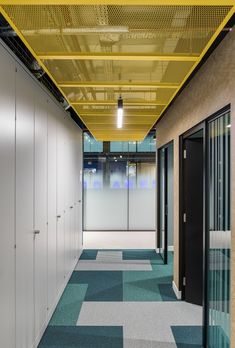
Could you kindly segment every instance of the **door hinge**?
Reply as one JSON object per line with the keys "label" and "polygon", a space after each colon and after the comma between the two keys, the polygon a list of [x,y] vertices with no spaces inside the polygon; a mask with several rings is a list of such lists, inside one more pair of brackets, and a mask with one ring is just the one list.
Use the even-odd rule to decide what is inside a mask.
{"label": "door hinge", "polygon": [[186,286],[186,277],[183,277],[183,286]]}
{"label": "door hinge", "polygon": [[186,223],[187,219],[186,214],[185,212],[183,215],[183,222]]}
{"label": "door hinge", "polygon": [[186,159],[187,157],[187,153],[186,149],[184,149],[183,154],[183,158]]}

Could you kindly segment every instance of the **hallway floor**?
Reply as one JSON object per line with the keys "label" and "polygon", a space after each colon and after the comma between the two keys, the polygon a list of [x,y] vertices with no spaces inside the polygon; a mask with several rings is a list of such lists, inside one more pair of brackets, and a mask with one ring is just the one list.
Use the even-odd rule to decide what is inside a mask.
{"label": "hallway floor", "polygon": [[154,250],[84,250],[64,292],[41,341],[37,348],[148,348],[201,347],[201,334],[202,311],[201,307],[178,301],[172,289],[173,254],[169,252],[169,265],[163,265],[161,258]]}

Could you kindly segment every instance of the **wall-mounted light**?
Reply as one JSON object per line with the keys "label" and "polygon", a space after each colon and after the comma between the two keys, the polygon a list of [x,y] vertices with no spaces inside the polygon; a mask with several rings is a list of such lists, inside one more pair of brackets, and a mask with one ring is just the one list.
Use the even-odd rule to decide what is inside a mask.
{"label": "wall-mounted light", "polygon": [[117,118],[117,128],[120,128],[118,129],[122,128],[123,124],[123,100],[121,96],[120,96],[118,100]]}

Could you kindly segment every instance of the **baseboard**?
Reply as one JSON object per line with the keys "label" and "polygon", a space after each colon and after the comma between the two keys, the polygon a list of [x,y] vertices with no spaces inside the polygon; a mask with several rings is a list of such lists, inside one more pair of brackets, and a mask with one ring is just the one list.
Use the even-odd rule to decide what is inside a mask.
{"label": "baseboard", "polygon": [[172,287],[175,294],[178,300],[181,300],[182,296],[182,292],[180,291],[179,290],[174,281],[172,281]]}
{"label": "baseboard", "polygon": [[81,249],[78,254],[78,258],[75,260],[71,270],[68,275],[67,275],[63,284],[57,296],[56,297],[55,301],[50,310],[48,313],[48,315],[41,329],[39,334],[35,340],[32,348],[37,348],[44,333],[50,321],[52,316],[61,297],[75,268],[79,259],[81,255],[83,250]]}

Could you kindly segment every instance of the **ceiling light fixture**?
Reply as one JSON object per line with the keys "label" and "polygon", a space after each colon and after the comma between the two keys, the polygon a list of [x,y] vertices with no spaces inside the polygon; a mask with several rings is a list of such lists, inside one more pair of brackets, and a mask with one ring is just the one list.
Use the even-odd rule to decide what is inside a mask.
{"label": "ceiling light fixture", "polygon": [[123,100],[121,96],[120,96],[118,100],[117,118],[117,128],[120,128],[118,129],[122,128],[123,124]]}
{"label": "ceiling light fixture", "polygon": [[55,29],[51,29],[45,28],[41,29],[29,30],[22,30],[22,32],[25,36],[40,35],[79,35],[77,34],[84,35],[90,34],[111,33],[129,33],[129,27],[127,26],[115,26],[101,25],[97,25],[99,26],[87,27],[69,28]]}

